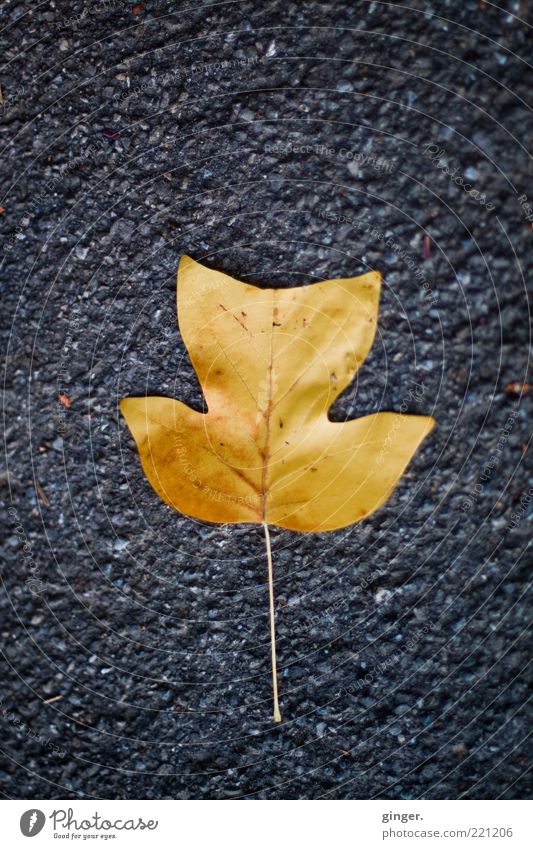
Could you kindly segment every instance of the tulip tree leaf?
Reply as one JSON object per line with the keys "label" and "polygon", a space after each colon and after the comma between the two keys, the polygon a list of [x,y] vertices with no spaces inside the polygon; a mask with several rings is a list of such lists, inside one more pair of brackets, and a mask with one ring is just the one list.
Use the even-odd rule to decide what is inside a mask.
{"label": "tulip tree leaf", "polygon": [[331,423],[327,413],[334,400],[350,383],[369,352],[376,330],[381,275],[373,271],[354,278],[335,279],[287,289],[258,288],[207,268],[185,256],[179,265],[177,303],[180,330],[207,402],[208,413],[199,413],[177,400],[164,397],[129,397],[122,400],[120,408],[136,441],[145,474],[159,496],[178,511],[200,519],[221,523],[252,523],[276,525],[296,531],[319,532],[345,527],[366,517],[387,500],[421,442],[436,424],[431,417],[379,411],[344,423]]}
{"label": "tulip tree leaf", "polygon": [[431,417],[380,412],[342,423],[331,423],[327,412],[338,395],[348,386],[367,356],[375,337],[381,276],[377,272],[287,289],[263,289],[243,283],[183,256],[178,270],[177,307],[181,333],[205,396],[208,413],[198,413],[179,401],[165,397],[129,397],[121,400],[121,410],[136,441],[145,474],[159,496],[178,511],[199,519],[221,523],[257,523],[264,527],[268,572],[274,721],[282,721],[278,701],[273,574],[269,524],[304,532],[330,531],[364,519],[387,500],[421,441],[436,424]]}

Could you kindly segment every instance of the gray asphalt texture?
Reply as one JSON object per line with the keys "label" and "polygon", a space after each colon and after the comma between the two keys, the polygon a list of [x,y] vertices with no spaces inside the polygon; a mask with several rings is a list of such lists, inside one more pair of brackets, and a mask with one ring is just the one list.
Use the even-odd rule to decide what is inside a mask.
{"label": "gray asphalt texture", "polygon": [[[526,4],[515,2],[351,2],[95,3],[8,3],[0,6],[2,328],[7,365],[5,375],[4,561],[2,598],[1,791],[5,798],[512,799],[529,795],[527,597],[532,482],[529,447],[532,393],[527,391],[530,333],[527,275],[531,265],[530,65],[531,43]],[[210,525],[181,516],[159,500],[143,476],[134,443],[116,405],[126,395],[156,394],[177,397],[201,411],[203,400],[175,321],[175,272],[183,253],[241,279],[263,285],[288,286],[380,268],[384,281],[378,336],[367,361],[330,413],[338,421],[386,409],[434,415],[438,422],[387,505],[361,524],[319,536],[273,530],[282,724],[272,723],[265,553],[261,527]]]}

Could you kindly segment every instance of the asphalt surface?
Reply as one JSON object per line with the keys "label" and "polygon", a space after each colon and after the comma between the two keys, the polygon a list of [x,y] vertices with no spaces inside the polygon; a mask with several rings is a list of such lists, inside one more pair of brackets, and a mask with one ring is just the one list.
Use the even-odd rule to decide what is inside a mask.
{"label": "asphalt surface", "polygon": [[[526,580],[533,485],[529,447],[532,393],[527,391],[530,332],[527,275],[531,265],[530,67],[531,42],[524,3],[236,2],[200,4],[46,3],[28,6],[7,0],[0,7],[1,280],[5,375],[4,559],[2,600],[1,791],[6,798],[384,798],[517,798],[529,795]],[[435,415],[437,423],[388,504],[367,521],[321,536],[273,530],[282,724],[272,723],[265,554],[260,527],[207,525],[177,514],[159,500],[142,474],[135,447],[116,405],[124,395],[167,394],[202,410],[202,397],[175,322],[175,271],[182,253],[242,279],[264,285],[287,286],[379,268],[385,277],[378,336],[369,358],[330,414],[337,421],[385,409]]]}

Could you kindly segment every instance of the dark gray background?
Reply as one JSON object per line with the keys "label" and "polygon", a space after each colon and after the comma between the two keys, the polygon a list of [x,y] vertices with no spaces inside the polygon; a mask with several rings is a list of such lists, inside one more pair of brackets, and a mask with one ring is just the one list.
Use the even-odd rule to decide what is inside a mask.
{"label": "dark gray background", "polygon": [[[7,354],[5,397],[6,471],[2,478],[6,507],[6,560],[3,572],[2,793],[14,798],[514,798],[528,794],[526,584],[532,479],[527,467],[531,396],[508,384],[526,382],[530,335],[526,274],[532,232],[523,195],[533,198],[528,146],[531,42],[525,2],[300,2],[146,3],[95,3],[1,3],[1,27],[2,324]],[[287,286],[379,268],[385,276],[378,337],[367,361],[331,413],[336,420],[399,407],[435,416],[438,423],[386,507],[361,524],[331,534],[305,535],[273,530],[283,724],[272,724],[265,556],[260,527],[204,525],[177,514],[158,499],[143,476],[132,439],[116,408],[121,396],[148,393],[176,396],[201,410],[202,399],[175,322],[175,272],[182,253],[236,276],[263,285]],[[480,204],[423,152],[432,143],[443,149],[440,159],[487,199]],[[68,410],[57,399],[62,391],[73,401]]]}

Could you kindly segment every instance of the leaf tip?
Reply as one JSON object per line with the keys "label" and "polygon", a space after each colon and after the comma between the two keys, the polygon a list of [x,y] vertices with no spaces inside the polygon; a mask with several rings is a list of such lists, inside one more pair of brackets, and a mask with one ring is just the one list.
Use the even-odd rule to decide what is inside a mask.
{"label": "leaf tip", "polygon": [[119,409],[121,414],[127,419],[127,412],[129,408],[130,410],[131,405],[132,397],[123,397],[119,402]]}
{"label": "leaf tip", "polygon": [[178,264],[178,268],[177,275],[178,273],[178,278],[191,269],[195,265],[199,265],[193,258],[186,254],[183,254],[180,258]]}
{"label": "leaf tip", "polygon": [[146,418],[145,409],[146,411],[147,400],[143,398],[129,396],[122,398],[119,402],[119,411],[125,420],[128,427],[135,439],[137,439],[139,416],[139,406],[143,411],[143,418]]}
{"label": "leaf tip", "polygon": [[426,435],[430,433],[436,426],[437,424],[437,420],[432,416],[426,416],[426,424],[427,428]]}
{"label": "leaf tip", "polygon": [[378,270],[373,269],[362,274],[347,278],[339,278],[338,281],[342,287],[359,296],[365,294],[373,301],[379,298],[382,280],[382,273]]}
{"label": "leaf tip", "polygon": [[359,279],[362,281],[366,282],[367,286],[369,284],[376,288],[379,292],[382,282],[382,274],[378,269],[373,269],[363,275]]}

